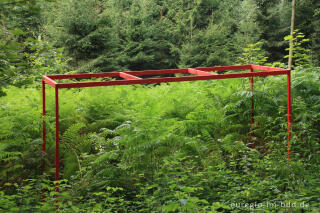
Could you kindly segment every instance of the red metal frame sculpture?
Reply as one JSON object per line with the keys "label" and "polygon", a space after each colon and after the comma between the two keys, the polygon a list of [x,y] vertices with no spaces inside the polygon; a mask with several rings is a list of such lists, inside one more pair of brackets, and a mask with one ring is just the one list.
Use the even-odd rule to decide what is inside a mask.
{"label": "red metal frame sculpture", "polygon": [[[46,151],[46,131],[44,117],[45,119],[46,111],[45,86],[46,83],[55,88],[56,123],[56,163],[55,161],[56,168],[55,179],[59,181],[59,89],[68,88],[92,87],[103,86],[133,85],[136,84],[148,84],[168,82],[194,81],[203,80],[225,79],[236,78],[250,78],[251,104],[252,113],[251,116],[251,125],[254,125],[254,117],[253,113],[254,107],[253,82],[254,77],[282,75],[287,75],[287,129],[288,133],[287,138],[287,152],[289,159],[291,150],[290,146],[291,132],[291,70],[255,65],[235,65],[233,66],[207,67],[180,69],[153,70],[145,71],[135,71],[119,72],[99,73],[77,74],[53,75],[43,75],[42,86],[43,110],[43,147],[42,147],[44,154]],[[117,78],[121,78],[125,80],[100,81],[92,82],[57,83],[55,80],[62,79],[75,79],[98,78],[106,78],[104,77]],[[181,73],[190,74],[191,76],[172,77],[154,78],[142,78],[138,76],[150,76],[168,74],[176,74]],[[250,70],[250,72],[219,74],[213,72],[222,71],[227,71],[230,70]],[[259,72],[254,72],[255,70]]]}

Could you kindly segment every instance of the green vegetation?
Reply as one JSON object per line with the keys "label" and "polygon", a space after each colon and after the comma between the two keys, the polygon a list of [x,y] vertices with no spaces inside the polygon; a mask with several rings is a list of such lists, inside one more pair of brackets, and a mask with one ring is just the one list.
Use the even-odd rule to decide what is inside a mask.
{"label": "green vegetation", "polygon": [[[319,29],[320,2],[315,0],[297,0],[296,30],[293,37],[288,35],[290,26],[290,1],[242,0],[217,1],[213,0],[178,0],[174,1],[152,0],[106,0],[28,1],[0,0],[0,108],[0,212],[55,212],[58,207],[60,212],[253,212],[318,212],[320,208],[320,124],[320,50]],[[79,89],[65,89],[60,91],[61,137],[61,175],[64,179],[58,182],[60,192],[55,192],[55,133],[54,90],[47,86],[47,153],[41,153],[42,133],[41,74],[98,72],[241,64],[253,63],[285,67],[289,40],[294,42],[292,81],[292,158],[287,160],[286,78],[281,76],[255,78],[255,124],[250,126],[250,85],[248,79],[238,79],[131,86],[107,87]],[[42,168],[42,158],[46,166]],[[255,148],[250,148],[254,142]]]}

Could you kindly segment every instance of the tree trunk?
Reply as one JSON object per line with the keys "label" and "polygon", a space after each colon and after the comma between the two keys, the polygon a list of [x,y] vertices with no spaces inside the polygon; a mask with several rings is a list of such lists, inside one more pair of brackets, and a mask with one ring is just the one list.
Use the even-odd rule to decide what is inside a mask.
{"label": "tree trunk", "polygon": [[292,65],[293,48],[293,36],[294,30],[295,14],[295,0],[292,0],[292,9],[291,24],[290,35],[291,35],[289,51],[288,68],[289,69],[291,69]]}

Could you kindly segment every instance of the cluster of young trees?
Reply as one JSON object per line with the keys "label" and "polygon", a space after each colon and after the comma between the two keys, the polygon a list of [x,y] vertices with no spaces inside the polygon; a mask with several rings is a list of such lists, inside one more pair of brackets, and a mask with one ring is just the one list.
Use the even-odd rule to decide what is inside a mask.
{"label": "cluster of young trees", "polygon": [[[268,1],[264,0],[228,0],[224,1],[212,0],[129,0],[88,0],[46,1],[40,0],[24,1],[6,0],[0,2],[1,8],[1,75],[5,82],[11,84],[20,80],[33,73],[40,75],[49,70],[36,71],[33,63],[25,63],[33,62],[31,54],[35,52],[40,48],[42,53],[52,56],[47,58],[43,65],[47,66],[51,63],[57,63],[56,52],[63,53],[68,60],[56,70],[49,72],[62,72],[67,64],[69,69],[78,72],[100,72],[130,69],[134,70],[223,65],[229,65],[239,63],[239,58],[243,50],[251,44],[261,42],[261,46],[271,61],[284,61],[283,57],[287,54],[288,42],[283,39],[286,35],[290,35],[291,1],[285,0]],[[304,44],[310,51],[311,64],[318,66],[320,62],[320,23],[320,2],[316,0],[296,0],[296,29],[305,34],[309,41]],[[30,38],[36,40],[30,43]]]}

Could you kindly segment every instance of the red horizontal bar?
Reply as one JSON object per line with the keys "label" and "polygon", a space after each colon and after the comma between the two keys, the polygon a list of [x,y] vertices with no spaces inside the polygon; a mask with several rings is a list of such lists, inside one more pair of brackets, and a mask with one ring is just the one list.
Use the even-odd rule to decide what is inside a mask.
{"label": "red horizontal bar", "polygon": [[136,80],[143,79],[138,77],[137,77],[133,75],[128,74],[123,72],[120,72],[120,77],[125,79],[132,80]]}
{"label": "red horizontal bar", "polygon": [[53,75],[46,76],[52,79],[65,79],[82,78],[90,78],[107,77],[119,77],[119,72],[109,72],[107,73],[94,73],[76,74],[71,74]]}
{"label": "red horizontal bar", "polygon": [[188,71],[189,73],[202,76],[215,75],[217,75],[217,73],[212,73],[201,71],[191,68],[189,68]]}
{"label": "red horizontal bar", "polygon": [[[63,79],[82,78],[86,78],[105,77],[120,77],[120,72],[109,72],[107,73],[96,73],[76,74],[70,74],[54,75],[50,75],[46,76],[52,79]],[[123,72],[129,75],[138,75],[136,76],[145,75],[157,75],[166,74],[183,73],[187,73],[187,69],[167,69],[163,70],[155,70],[135,71],[131,71]]]}
{"label": "red horizontal bar", "polygon": [[251,69],[251,65],[235,65],[231,66],[225,66],[209,67],[198,67],[193,69],[195,69],[203,71],[220,71],[233,70],[250,69]]}
{"label": "red horizontal bar", "polygon": [[56,82],[50,78],[44,75],[42,75],[43,78],[45,82],[55,88],[57,84],[57,82]]}
{"label": "red horizontal bar", "polygon": [[251,68],[256,70],[267,71],[285,71],[289,69],[284,69],[280,68],[270,67],[258,65],[251,65]]}
{"label": "red horizontal bar", "polygon": [[[107,73],[95,73],[75,74],[51,75],[46,76],[52,79],[64,79],[81,78],[85,78],[106,77],[120,77],[120,72],[109,72]],[[166,74],[183,73],[187,73],[189,69],[165,69],[163,70],[155,70],[135,71],[130,71],[124,72],[127,74],[136,76],[145,75],[157,75]],[[221,71],[228,70],[247,69],[251,69],[251,65],[234,65],[232,66],[209,67],[204,67],[196,68],[197,70],[202,71]]]}
{"label": "red horizontal bar", "polygon": [[129,71],[125,72],[125,73],[138,76],[145,75],[157,75],[168,74],[183,73],[187,73],[188,71],[188,69],[167,69],[163,70],[154,70],[138,71]]}
{"label": "red horizontal bar", "polygon": [[280,75],[284,75],[288,73],[288,69],[284,71],[256,72],[240,73],[222,74],[218,75],[202,76],[188,76],[178,77],[156,78],[151,79],[131,80],[126,80],[106,81],[90,82],[68,83],[62,83],[55,85],[59,88],[72,88],[87,87],[106,86],[125,85],[144,84],[148,84],[168,82],[194,81],[201,80],[227,79],[234,78],[254,77],[263,76]]}

